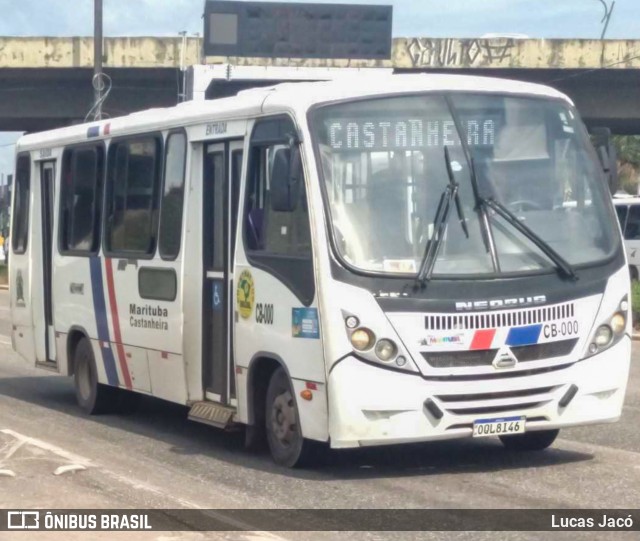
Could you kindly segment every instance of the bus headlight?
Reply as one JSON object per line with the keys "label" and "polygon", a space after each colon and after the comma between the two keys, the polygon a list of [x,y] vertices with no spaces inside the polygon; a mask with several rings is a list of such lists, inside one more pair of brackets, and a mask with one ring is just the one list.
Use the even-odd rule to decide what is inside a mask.
{"label": "bus headlight", "polygon": [[396,356],[397,352],[397,347],[393,341],[386,339],[382,339],[377,342],[375,348],[375,352],[378,358],[383,361],[387,362],[391,360]]}
{"label": "bus headlight", "polygon": [[351,335],[351,343],[356,350],[363,351],[369,350],[373,345],[375,341],[375,337],[372,331],[368,329],[363,327],[355,330]]}
{"label": "bus headlight", "polygon": [[601,325],[597,330],[594,336],[593,342],[601,349],[609,345],[613,337],[613,332],[611,328],[607,325]]}
{"label": "bus headlight", "polygon": [[401,340],[395,333],[393,328],[389,326],[383,321],[374,317],[364,318],[342,309],[342,319],[344,323],[347,339],[352,349],[353,356],[363,362],[402,372],[407,372],[416,374],[420,372]]}
{"label": "bus headlight", "polygon": [[607,349],[616,343],[621,339],[625,332],[627,324],[627,316],[629,305],[627,296],[625,296],[619,304],[618,310],[609,319],[609,320],[598,326],[589,344],[587,357],[597,354]]}
{"label": "bus headlight", "polygon": [[624,313],[618,312],[611,318],[610,325],[612,330],[614,334],[619,334],[623,333],[626,327],[626,317]]}
{"label": "bus headlight", "polygon": [[359,325],[359,321],[357,317],[352,315],[349,316],[345,318],[345,325],[346,325],[348,329],[354,329]]}

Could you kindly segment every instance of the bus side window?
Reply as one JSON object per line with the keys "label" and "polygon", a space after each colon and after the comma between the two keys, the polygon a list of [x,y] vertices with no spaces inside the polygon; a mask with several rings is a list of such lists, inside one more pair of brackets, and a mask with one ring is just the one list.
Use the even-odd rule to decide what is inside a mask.
{"label": "bus side window", "polygon": [[628,209],[628,205],[615,205],[614,207],[619,221],[623,237],[626,237],[626,225]]}
{"label": "bus side window", "polygon": [[175,259],[180,251],[182,228],[186,155],[186,137],[184,133],[170,133],[167,139],[165,150],[166,154],[165,163],[163,193],[160,215],[159,242],[159,251],[162,259]]}
{"label": "bus side window", "polygon": [[626,228],[624,232],[624,238],[627,240],[640,240],[640,205],[630,205],[628,215]]}
{"label": "bus side window", "polygon": [[16,169],[15,190],[16,190],[14,203],[12,233],[11,248],[14,253],[19,254],[25,253],[27,248],[29,216],[30,176],[31,165],[29,154],[22,154],[17,157]]}
{"label": "bus side window", "polygon": [[66,149],[63,159],[61,198],[61,210],[60,249],[62,253],[94,253],[98,251],[100,237],[99,232],[104,154],[103,147],[93,145],[92,146]]}
{"label": "bus side window", "polygon": [[280,117],[257,123],[252,136],[246,198],[243,221],[245,245],[249,260],[266,269],[287,284],[303,303],[308,304],[312,301],[314,292],[311,241],[308,207],[303,175],[300,173],[301,183],[298,200],[293,209],[287,212],[273,210],[271,205],[270,190],[271,180],[274,173],[274,160],[278,152],[288,147],[289,136],[295,133],[295,127],[289,118]]}
{"label": "bus side window", "polygon": [[112,254],[152,256],[155,250],[158,225],[157,213],[161,156],[161,140],[154,136],[144,136],[129,140],[112,143],[109,152],[109,193],[107,197],[106,228],[106,251]]}

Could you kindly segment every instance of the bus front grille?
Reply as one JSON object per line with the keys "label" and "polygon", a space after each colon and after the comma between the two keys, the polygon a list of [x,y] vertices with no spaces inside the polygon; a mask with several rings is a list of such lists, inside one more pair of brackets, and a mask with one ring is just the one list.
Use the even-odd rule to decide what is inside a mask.
{"label": "bus front grille", "polygon": [[440,401],[442,406],[448,413],[458,415],[476,415],[495,414],[532,409],[542,406],[554,400],[556,391],[562,386],[547,386],[527,389],[521,389],[509,391],[437,395],[435,398]]}
{"label": "bus front grille", "polygon": [[425,316],[425,329],[434,331],[457,330],[468,330],[504,327],[513,327],[544,323],[546,322],[575,317],[575,308],[573,302],[549,306],[515,310],[506,310],[487,313],[467,314],[437,314]]}
{"label": "bus front grille", "polygon": [[489,366],[491,365],[497,353],[498,349],[490,349],[486,350],[443,352],[422,352],[422,355],[429,365],[435,368],[453,368],[466,367]]}
{"label": "bus front grille", "polygon": [[[432,368],[459,368],[468,367],[491,366],[498,351],[497,349],[482,350],[439,352],[421,352],[423,357]],[[573,350],[579,339],[569,339],[560,341],[511,347],[511,351],[519,363],[541,360],[569,355]]]}
{"label": "bus front grille", "polygon": [[544,359],[569,355],[573,350],[579,339],[575,338],[553,342],[511,347],[511,351],[520,362],[535,361]]}

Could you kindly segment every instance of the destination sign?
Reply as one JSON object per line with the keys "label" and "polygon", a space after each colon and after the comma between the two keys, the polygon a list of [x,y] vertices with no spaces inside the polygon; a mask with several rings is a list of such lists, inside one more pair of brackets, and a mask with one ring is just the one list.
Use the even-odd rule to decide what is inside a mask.
{"label": "destination sign", "polygon": [[[409,150],[429,147],[460,146],[460,140],[453,120],[430,120],[417,118],[395,119],[342,119],[328,120],[326,124],[329,146],[335,151],[343,151],[366,150],[370,151],[391,150]],[[493,146],[495,141],[495,120],[486,119],[467,119],[460,121],[465,132],[469,146]]]}

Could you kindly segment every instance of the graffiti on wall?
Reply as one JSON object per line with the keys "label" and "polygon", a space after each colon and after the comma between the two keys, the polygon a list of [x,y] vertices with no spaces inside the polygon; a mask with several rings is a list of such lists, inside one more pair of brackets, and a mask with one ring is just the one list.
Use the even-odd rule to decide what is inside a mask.
{"label": "graffiti on wall", "polygon": [[407,51],[412,61],[413,67],[456,67],[487,66],[501,63],[505,60],[510,58],[516,41],[511,38],[444,39],[414,38],[406,42]]}

